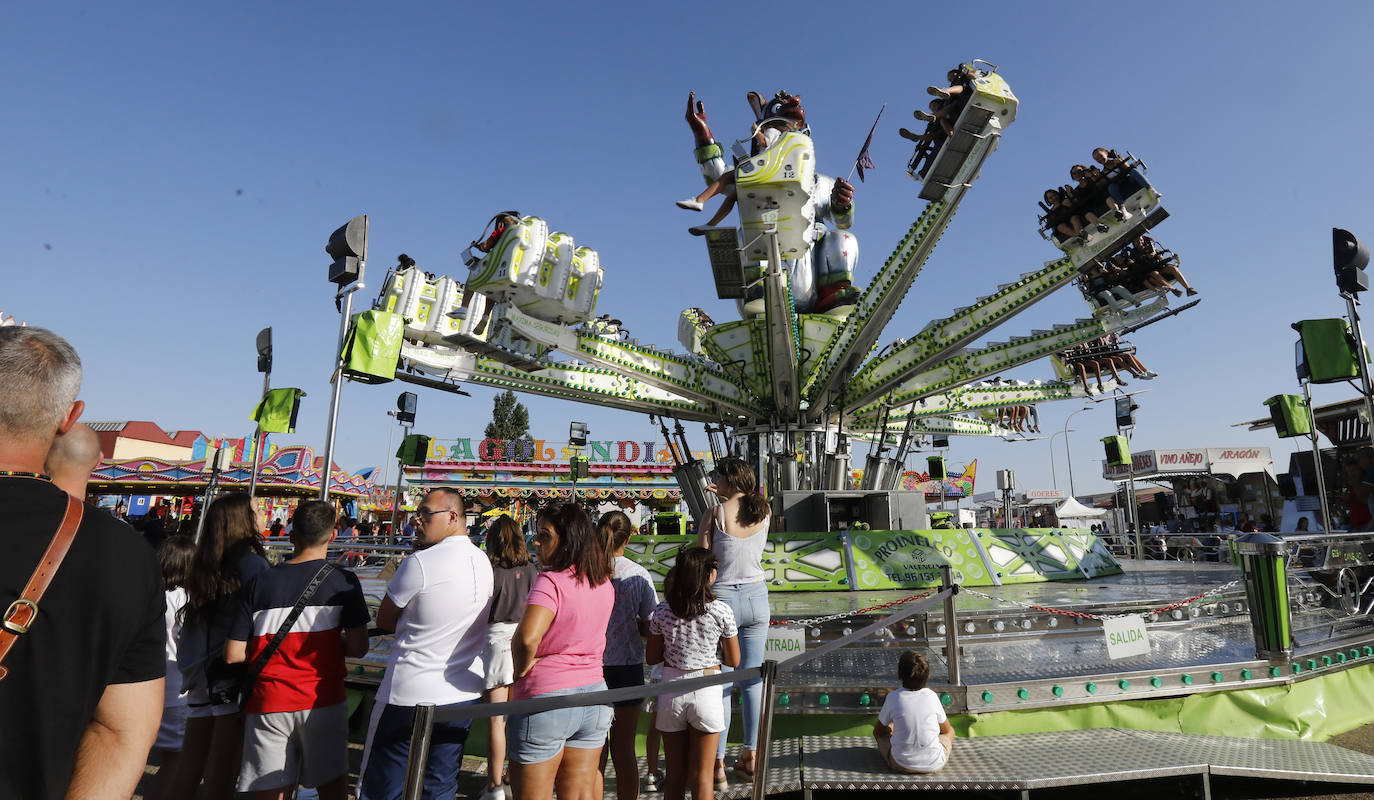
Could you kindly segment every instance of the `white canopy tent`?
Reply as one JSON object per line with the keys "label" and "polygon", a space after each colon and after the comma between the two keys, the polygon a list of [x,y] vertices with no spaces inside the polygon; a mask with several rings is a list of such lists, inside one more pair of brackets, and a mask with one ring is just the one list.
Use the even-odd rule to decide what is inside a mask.
{"label": "white canopy tent", "polygon": [[1076,499],[1069,497],[1058,506],[1055,513],[1060,525],[1072,528],[1088,528],[1099,521],[1108,514],[1107,510],[1090,508],[1079,503]]}

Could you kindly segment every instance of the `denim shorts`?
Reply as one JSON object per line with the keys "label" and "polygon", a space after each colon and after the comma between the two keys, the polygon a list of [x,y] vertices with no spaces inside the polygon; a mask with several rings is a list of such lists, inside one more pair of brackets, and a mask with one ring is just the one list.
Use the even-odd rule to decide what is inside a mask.
{"label": "denim shorts", "polygon": [[[603,746],[612,720],[612,708],[608,705],[592,705],[553,709],[533,714],[509,715],[506,722],[507,755],[511,762],[523,764],[538,764],[554,758],[566,747],[577,749],[596,749]],[[538,695],[538,699],[569,697],[575,700],[575,696],[605,690],[607,685],[603,681],[588,685],[558,690]]]}

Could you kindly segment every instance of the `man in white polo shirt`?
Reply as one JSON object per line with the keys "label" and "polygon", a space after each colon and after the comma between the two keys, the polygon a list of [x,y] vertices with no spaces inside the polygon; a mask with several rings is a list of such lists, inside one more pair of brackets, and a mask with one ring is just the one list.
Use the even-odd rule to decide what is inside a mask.
{"label": "man in white polo shirt", "polygon": [[[416,551],[402,562],[389,584],[377,615],[377,628],[396,634],[371,720],[357,794],[360,800],[399,800],[402,794],[415,705],[431,702],[440,708],[477,702],[484,689],[483,650],[494,582],[488,558],[467,539],[462,496],[451,488],[437,488],[427,493],[416,514]],[[470,722],[435,723],[424,780],[424,799],[454,798],[462,754]]]}

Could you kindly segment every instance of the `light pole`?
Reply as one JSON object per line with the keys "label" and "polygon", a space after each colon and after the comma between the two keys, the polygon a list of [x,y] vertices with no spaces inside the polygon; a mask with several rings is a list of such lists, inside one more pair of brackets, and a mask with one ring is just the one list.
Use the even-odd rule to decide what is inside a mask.
{"label": "light pole", "polygon": [[[272,365],[272,328],[269,326],[258,333],[255,344],[258,354],[257,368],[264,376],[262,399],[265,399],[270,388],[270,376]],[[258,473],[261,461],[261,449],[263,437],[260,425],[255,427],[253,442],[253,452],[250,482],[249,495],[255,499],[258,480]]]}
{"label": "light pole", "polygon": [[1052,481],[1053,488],[1057,491],[1057,473],[1055,461],[1055,457],[1053,443],[1054,438],[1065,434],[1069,432],[1075,432],[1075,430],[1067,430],[1056,432],[1050,436],[1050,453],[1051,459]]}
{"label": "light pole", "polygon": [[580,449],[588,444],[589,428],[586,422],[572,421],[570,425],[569,436],[569,445],[575,450],[575,454],[570,461],[570,475],[572,482],[572,503],[577,504],[577,480],[583,463],[580,454]]}
{"label": "light pole", "polygon": [[1071,432],[1068,428],[1069,422],[1075,415],[1084,411],[1090,410],[1091,406],[1086,406],[1074,412],[1067,416],[1063,432],[1066,449],[1066,462],[1068,467],[1070,494],[1070,498],[1076,494],[1074,485],[1071,455],[1071,451],[1067,434]]}
{"label": "light pole", "polygon": [[336,344],[332,394],[328,417],[320,487],[319,499],[328,502],[332,473],[332,462],[343,376],[343,348],[352,314],[353,294],[364,288],[368,230],[368,215],[360,215],[332,234],[325,250],[334,259],[329,271],[329,281],[339,287],[335,299],[341,318],[340,332]]}
{"label": "light pole", "polygon": [[[398,396],[395,416],[399,424],[404,427],[406,435],[410,434],[415,422],[417,407],[417,395],[412,392],[403,392]],[[399,513],[401,502],[401,486],[404,475],[404,466],[402,460],[398,458],[398,472],[395,489],[391,519],[391,531],[393,536],[397,529]]]}

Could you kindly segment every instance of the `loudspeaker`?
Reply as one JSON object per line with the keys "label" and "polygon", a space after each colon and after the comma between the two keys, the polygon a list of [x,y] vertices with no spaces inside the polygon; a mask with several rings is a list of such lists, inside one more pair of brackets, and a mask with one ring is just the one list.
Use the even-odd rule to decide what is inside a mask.
{"label": "loudspeaker", "polygon": [[931,456],[927,458],[929,480],[945,480],[947,476],[944,458],[939,456]]}
{"label": "loudspeaker", "polygon": [[1343,318],[1330,319],[1302,320],[1290,326],[1300,333],[1298,352],[1299,363],[1297,370],[1301,377],[1305,372],[1311,383],[1328,383],[1345,381],[1359,376],[1359,367],[1355,342],[1349,326]]}
{"label": "loudspeaker", "polygon": [[1102,438],[1107,463],[1111,466],[1124,466],[1131,464],[1131,455],[1127,439],[1123,436],[1117,435]]}
{"label": "loudspeaker", "polygon": [[1279,438],[1287,438],[1311,434],[1310,418],[1308,408],[1303,398],[1297,395],[1281,395],[1270,396],[1264,403],[1269,409],[1271,420]]}

